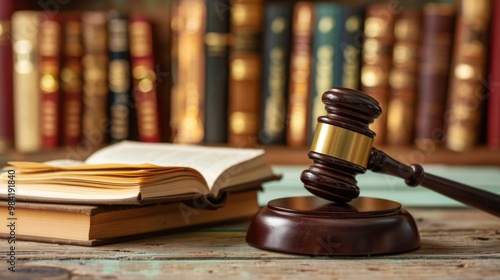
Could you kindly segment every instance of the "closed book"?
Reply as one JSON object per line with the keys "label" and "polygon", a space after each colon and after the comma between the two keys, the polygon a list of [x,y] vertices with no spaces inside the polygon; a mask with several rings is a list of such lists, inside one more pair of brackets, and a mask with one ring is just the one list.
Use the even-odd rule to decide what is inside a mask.
{"label": "closed book", "polygon": [[17,11],[12,16],[13,60],[13,69],[14,111],[15,149],[20,152],[33,152],[41,149],[40,98],[38,58],[38,32],[40,24],[40,12],[32,11]]}
{"label": "closed book", "polygon": [[305,147],[307,142],[310,113],[309,102],[311,93],[310,92],[311,63],[314,10],[313,3],[309,2],[297,2],[294,7],[293,16],[292,39],[290,62],[289,94],[288,105],[288,120],[286,130],[286,142],[289,147]]}
{"label": "closed book", "polygon": [[395,24],[394,33],[395,41],[393,49],[392,62],[392,68],[389,74],[389,82],[390,92],[389,101],[387,109],[387,132],[386,143],[390,145],[409,146],[413,141],[415,117],[415,104],[417,97],[417,93],[420,53],[421,21],[421,8],[409,8],[404,10],[399,14]]}
{"label": "closed book", "polygon": [[370,127],[376,134],[374,143],[378,145],[385,143],[387,120],[387,110],[389,98],[389,74],[392,64],[392,49],[394,42],[394,24],[398,13],[395,6],[389,5],[386,3],[378,3],[367,6],[364,28],[364,33],[365,37],[363,45],[361,80],[361,91],[365,92],[377,100],[382,110],[382,114]]}
{"label": "closed book", "polygon": [[423,6],[422,23],[423,28],[422,33],[420,72],[419,77],[417,107],[415,119],[415,142],[416,146],[422,149],[431,150],[444,142],[445,127],[444,116],[448,92],[452,47],[454,32],[456,10],[454,5],[448,4],[429,3]]}
{"label": "closed book", "polygon": [[109,141],[114,142],[129,139],[131,132],[132,112],[131,108],[135,107],[133,101],[131,93],[131,76],[130,69],[128,29],[129,25],[128,19],[120,16],[114,12],[110,12],[108,23],[108,39],[109,59],[108,72],[109,102],[109,117],[110,121],[109,128]]}
{"label": "closed book", "polygon": [[284,145],[286,140],[286,123],[288,91],[289,63],[293,5],[290,3],[268,3],[265,7],[263,38],[263,60],[262,83],[262,105],[260,123],[260,128],[258,136],[259,143],[266,145]]}
{"label": "closed book", "polygon": [[140,141],[147,142],[157,142],[161,141],[160,121],[158,107],[158,94],[157,87],[158,79],[154,60],[152,30],[151,22],[144,16],[135,15],[130,18],[130,57],[132,70],[133,92],[135,103],[138,135]]}
{"label": "closed book", "polygon": [[497,149],[500,148],[500,53],[496,50],[500,50],[500,2],[497,1],[493,1],[492,24],[490,34],[491,45],[490,48],[490,60],[489,64],[490,66],[489,89],[488,112],[487,143],[488,147]]}
{"label": "closed book", "polygon": [[447,106],[448,106],[446,138],[446,147],[455,151],[464,151],[474,147],[477,143],[480,131],[479,128],[486,93],[484,85],[486,67],[487,47],[487,39],[489,35],[490,13],[490,1],[486,0],[460,0],[455,32],[455,38],[452,61],[449,93]]}
{"label": "closed book", "polygon": [[202,0],[179,0],[177,10],[177,54],[176,89],[172,97],[172,104],[175,108],[176,129],[172,140],[177,143],[189,143],[193,144],[202,142],[204,138],[205,66],[204,40],[206,21],[206,3]]}
{"label": "closed book", "polygon": [[107,112],[108,104],[107,65],[108,67],[107,38],[107,16],[105,12],[97,11],[86,11],[82,13],[82,25],[83,43],[85,52],[82,59],[83,69],[83,78],[84,82],[83,89],[82,135],[84,141],[88,142],[92,147],[97,147],[106,142],[105,140],[108,123]]}
{"label": "closed book", "polygon": [[[24,202],[17,202],[15,212],[16,221],[10,219],[8,201],[0,200],[1,217],[5,220],[13,223],[16,228],[15,240],[23,240],[61,244],[66,244],[86,246],[95,246],[168,233],[181,229],[190,229],[204,225],[248,219],[258,212],[259,208],[257,201],[257,190],[251,190],[231,194],[222,208],[215,210],[193,207],[181,202],[156,204],[139,206],[122,206],[59,204]],[[10,228],[3,226],[0,231],[0,237],[4,239],[11,239]]]}
{"label": "closed book", "polygon": [[73,13],[69,12],[65,12],[62,16],[62,37],[63,43],[62,52],[62,66],[60,74],[61,91],[62,97],[61,101],[62,107],[61,117],[62,121],[61,131],[63,144],[69,146],[75,146],[79,144],[82,136],[83,82],[83,70],[82,59],[84,52],[82,37],[82,31],[81,14],[77,12]]}
{"label": "closed book", "polygon": [[204,38],[205,50],[205,83],[204,130],[204,143],[213,144],[227,142],[228,126],[228,87],[229,67],[228,63],[229,55],[230,0],[207,0],[206,23]]}
{"label": "closed book", "polygon": [[258,129],[260,112],[261,88],[261,66],[262,62],[261,51],[261,36],[263,25],[263,0],[231,0],[231,29],[232,43],[230,49],[229,102],[228,108],[229,116],[228,141],[230,145],[243,147],[248,146],[255,146],[257,142]]}
{"label": "closed book", "polygon": [[11,26],[11,17],[15,9],[14,1],[4,1],[0,7],[0,67],[1,71],[0,78],[0,100],[3,100],[0,103],[0,153],[5,152],[8,148],[12,147],[14,139],[13,134],[13,83],[12,45]]}
{"label": "closed book", "polygon": [[41,144],[43,149],[52,149],[59,146],[60,134],[60,127],[62,124],[60,115],[60,88],[59,79],[60,75],[61,31],[61,21],[59,16],[53,16],[49,17],[45,15],[42,18],[39,29],[38,43],[39,69],[39,75],[40,112],[40,120]]}
{"label": "closed book", "polygon": [[308,143],[311,143],[315,132],[318,117],[326,114],[325,106],[322,100],[323,93],[333,87],[342,86],[341,72],[342,66],[341,34],[343,25],[342,18],[342,6],[336,3],[320,3],[314,4],[314,21],[312,51],[312,56],[310,108],[311,115],[308,136]]}

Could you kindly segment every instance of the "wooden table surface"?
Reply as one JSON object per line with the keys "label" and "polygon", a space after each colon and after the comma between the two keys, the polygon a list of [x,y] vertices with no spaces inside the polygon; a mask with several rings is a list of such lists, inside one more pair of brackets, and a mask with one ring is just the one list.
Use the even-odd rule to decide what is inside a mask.
{"label": "wooden table surface", "polygon": [[[301,279],[305,280],[322,279],[500,279],[500,218],[474,210],[466,209],[417,209],[409,209],[417,222],[421,237],[421,248],[411,252],[395,255],[355,257],[324,257],[302,256],[264,251],[248,246],[245,241],[245,231],[248,223],[239,223],[184,232],[98,247],[83,247],[18,241],[16,245],[16,272],[12,273],[7,270],[6,256],[7,240],[1,240],[2,246],[0,279],[213,279]],[[34,277],[45,273],[46,278]]]}

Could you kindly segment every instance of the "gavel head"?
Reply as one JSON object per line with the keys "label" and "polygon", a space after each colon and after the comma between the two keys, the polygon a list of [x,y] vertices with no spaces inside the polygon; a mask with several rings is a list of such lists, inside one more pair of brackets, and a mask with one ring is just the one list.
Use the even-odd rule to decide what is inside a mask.
{"label": "gavel head", "polygon": [[322,97],[327,112],[326,116],[319,117],[310,151],[308,155],[313,162],[311,166],[301,174],[301,180],[308,191],[315,195],[328,200],[340,203],[348,202],[359,196],[359,190],[355,176],[361,173],[365,173],[375,135],[368,127],[382,113],[378,103],[375,99],[359,91],[351,89],[336,87],[325,92]]}

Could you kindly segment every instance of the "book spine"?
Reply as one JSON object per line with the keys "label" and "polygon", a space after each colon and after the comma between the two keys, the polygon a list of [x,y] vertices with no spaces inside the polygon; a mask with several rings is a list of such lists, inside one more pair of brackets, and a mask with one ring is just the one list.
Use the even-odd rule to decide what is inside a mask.
{"label": "book spine", "polygon": [[447,115],[446,147],[455,151],[464,151],[469,149],[477,144],[482,107],[485,96],[483,84],[485,73],[487,49],[486,44],[490,19],[490,1],[486,0],[462,0],[459,5],[458,15],[455,33],[456,34],[452,61],[452,65],[448,103],[449,114]]}
{"label": "book spine", "polygon": [[260,39],[263,26],[263,0],[232,0],[231,21],[230,25],[231,27],[232,43],[230,53],[229,106],[228,104],[229,117],[228,140],[229,144],[236,146],[252,146],[257,145],[258,123],[261,95],[261,60]]}
{"label": "book spine", "polygon": [[180,0],[178,8],[178,42],[177,51],[178,55],[177,88],[174,106],[176,106],[177,118],[178,123],[176,133],[174,136],[174,142],[181,143],[189,143],[193,144],[202,142],[204,138],[204,102],[205,96],[204,92],[205,88],[205,61],[204,46],[203,42],[204,38],[206,22],[206,3],[202,0]]}
{"label": "book spine", "polygon": [[489,84],[488,116],[487,139],[487,147],[499,149],[500,147],[500,53],[497,51],[500,50],[500,1],[493,1],[492,28],[490,34],[491,41],[490,54],[490,64],[491,70]]}
{"label": "book spine", "polygon": [[393,6],[388,3],[378,3],[367,6],[364,30],[365,37],[362,57],[363,63],[361,74],[361,90],[375,98],[378,101],[383,113],[370,127],[376,134],[374,142],[376,146],[385,143],[387,120],[387,110],[389,95],[388,75],[392,64],[392,47],[394,43],[394,25],[397,13]]}
{"label": "book spine", "polygon": [[326,114],[325,106],[322,100],[323,93],[333,87],[342,85],[341,76],[341,64],[342,54],[340,40],[341,28],[344,24],[342,21],[342,8],[338,4],[332,3],[316,3],[314,7],[314,15],[315,15],[313,31],[312,56],[310,108],[311,114],[308,135],[308,142],[311,143],[314,136],[318,117]]}
{"label": "book spine", "polygon": [[145,142],[161,142],[160,125],[157,96],[157,79],[155,69],[153,49],[151,23],[145,18],[136,16],[130,19],[130,57],[132,68],[133,92],[136,108],[137,126],[140,141]]}
{"label": "book spine", "polygon": [[83,51],[82,32],[82,26],[79,13],[72,14],[68,14],[64,17],[63,32],[63,47],[63,66],[61,70],[60,77],[62,96],[62,141],[65,145],[74,146],[78,145],[81,139],[82,129],[82,93],[83,89],[82,82],[83,69],[82,62]]}
{"label": "book spine", "polygon": [[109,53],[108,80],[110,100],[110,107],[109,115],[110,119],[109,138],[110,142],[114,142],[128,139],[130,135],[131,109],[131,82],[129,54],[128,28],[129,24],[127,19],[112,15],[112,18],[108,22],[108,29],[109,39],[108,43]]}
{"label": "book spine", "polygon": [[421,28],[421,10],[415,8],[402,11],[395,23],[394,33],[395,41],[393,49],[392,63],[393,63],[389,76],[390,95],[387,110],[387,135],[386,140],[388,145],[410,145],[413,141],[413,137],[415,113],[415,103],[417,96],[418,68]]}
{"label": "book spine", "polygon": [[40,114],[40,105],[38,59],[38,32],[40,24],[40,13],[33,11],[18,11],[13,14],[12,21],[13,55],[14,53],[13,70],[14,114],[15,146],[16,150],[22,152],[31,152],[41,150],[40,124],[39,122]]}
{"label": "book spine", "polygon": [[228,118],[227,114],[228,88],[228,81],[229,69],[228,65],[229,53],[229,47],[228,43],[230,16],[230,0],[207,0],[206,17],[206,25],[204,41],[205,47],[205,96],[204,119],[204,143],[227,143],[227,128]]}
{"label": "book spine", "polygon": [[279,144],[284,145],[286,136],[285,128],[286,122],[286,111],[288,95],[288,76],[289,70],[290,40],[292,20],[293,5],[286,3],[268,3],[265,8],[263,40],[263,49],[262,104],[260,130],[258,135],[260,143],[266,145],[274,145]]}
{"label": "book spine", "polygon": [[106,25],[107,19],[105,12],[91,11],[82,13],[83,41],[85,52],[82,62],[83,66],[83,75],[84,81],[83,90],[82,135],[84,140],[89,142],[92,146],[96,147],[105,142],[105,134],[108,126],[107,109],[108,105],[107,68],[108,64],[107,45],[107,29]]}
{"label": "book spine", "polygon": [[287,145],[291,147],[304,147],[307,142],[308,129],[310,114],[309,104],[310,94],[311,56],[314,10],[312,2],[297,2],[294,8],[291,51],[290,62],[289,96],[288,105],[288,112],[289,118],[286,129],[286,137]]}
{"label": "book spine", "polygon": [[0,84],[2,88],[0,91],[0,112],[0,153],[2,153],[12,146],[13,142],[13,79],[13,66],[12,62],[13,58],[12,51],[11,16],[15,9],[13,1],[5,1],[0,8],[0,69],[2,69],[0,76]]}
{"label": "book spine", "polygon": [[340,46],[342,55],[341,60],[342,69],[337,72],[341,75],[341,79],[342,87],[356,89],[360,89],[361,58],[361,54],[363,39],[363,30],[364,8],[345,6],[342,9],[342,22],[345,23],[341,27],[341,41]]}
{"label": "book spine", "polygon": [[421,54],[420,71],[418,89],[417,107],[415,119],[415,142],[416,146],[422,149],[429,149],[444,142],[444,117],[448,88],[453,37],[456,11],[454,6],[450,4],[429,3],[423,6],[422,22],[423,30],[421,48]]}
{"label": "book spine", "polygon": [[60,119],[60,95],[59,76],[60,72],[61,26],[59,17],[44,17],[40,23],[38,48],[39,62],[39,71],[40,75],[39,80],[41,108],[40,109],[41,140],[43,149],[52,149],[58,146],[59,142]]}

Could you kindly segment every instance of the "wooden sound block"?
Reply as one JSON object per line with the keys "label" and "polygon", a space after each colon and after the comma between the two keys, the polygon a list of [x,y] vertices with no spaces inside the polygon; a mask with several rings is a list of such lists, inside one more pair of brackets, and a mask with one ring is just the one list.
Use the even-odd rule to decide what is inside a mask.
{"label": "wooden sound block", "polygon": [[246,241],[252,246],[263,249],[288,253],[312,255],[368,255],[400,253],[416,249],[420,246],[420,237],[413,217],[397,202],[378,198],[360,197],[345,204],[340,204],[312,196],[304,196],[275,199],[269,202],[253,219],[247,232]]}

